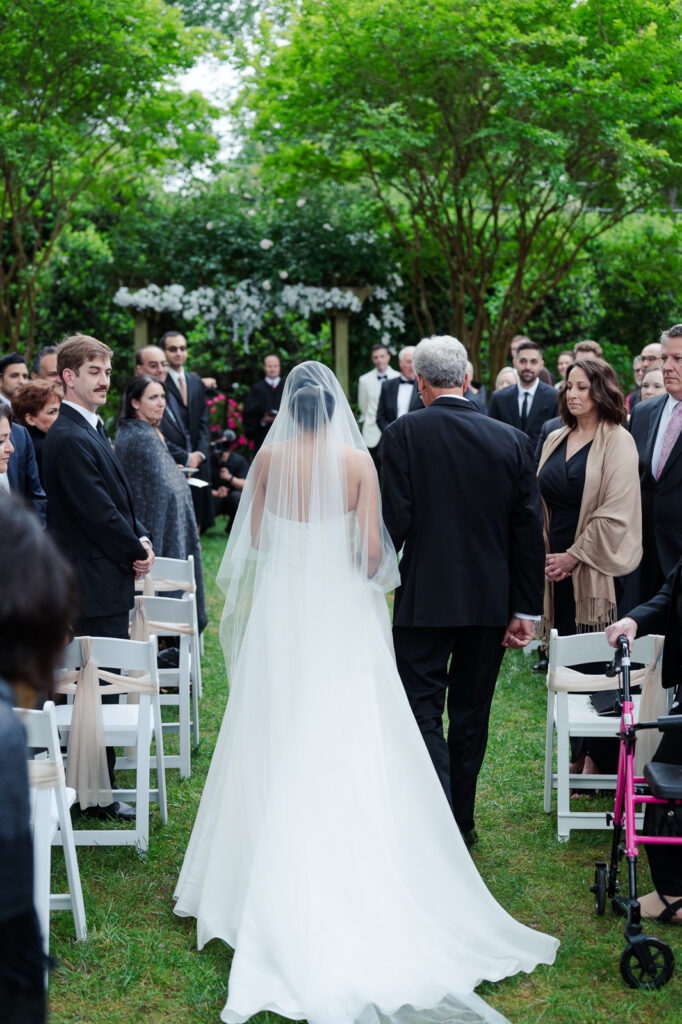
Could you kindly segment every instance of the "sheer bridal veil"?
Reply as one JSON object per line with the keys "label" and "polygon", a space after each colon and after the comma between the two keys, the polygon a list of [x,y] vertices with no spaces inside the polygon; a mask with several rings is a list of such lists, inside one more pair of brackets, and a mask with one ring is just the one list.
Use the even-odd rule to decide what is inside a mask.
{"label": "sheer bridal veil", "polygon": [[[300,616],[304,610],[307,619],[323,616],[327,598],[334,606],[350,577],[385,592],[399,585],[396,554],[382,520],[377,474],[340,385],[330,368],[313,361],[299,364],[286,379],[280,410],[250,469],[217,580],[226,597],[221,628],[221,641],[231,682],[253,604],[260,595],[266,603],[272,595],[271,615]],[[315,621],[293,622],[290,627],[302,631],[315,628]],[[283,586],[287,605],[282,606]],[[267,644],[267,632],[259,639]]]}

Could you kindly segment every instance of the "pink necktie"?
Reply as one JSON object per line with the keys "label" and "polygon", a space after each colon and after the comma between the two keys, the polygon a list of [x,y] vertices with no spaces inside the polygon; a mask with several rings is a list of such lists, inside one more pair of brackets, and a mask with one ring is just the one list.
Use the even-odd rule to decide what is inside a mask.
{"label": "pink necktie", "polygon": [[665,431],[662,447],[656,471],[657,481],[660,477],[672,450],[678,438],[682,432],[682,400],[676,406]]}

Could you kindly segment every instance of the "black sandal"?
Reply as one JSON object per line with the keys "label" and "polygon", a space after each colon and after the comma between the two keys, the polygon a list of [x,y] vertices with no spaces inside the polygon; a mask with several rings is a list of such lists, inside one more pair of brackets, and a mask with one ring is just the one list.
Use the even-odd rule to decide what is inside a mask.
{"label": "black sandal", "polygon": [[670,904],[664,895],[659,894],[659,897],[666,907],[655,919],[663,923],[667,924],[672,922],[673,924],[682,925],[682,919],[677,921],[673,921],[674,916],[682,907],[682,898],[677,900]]}

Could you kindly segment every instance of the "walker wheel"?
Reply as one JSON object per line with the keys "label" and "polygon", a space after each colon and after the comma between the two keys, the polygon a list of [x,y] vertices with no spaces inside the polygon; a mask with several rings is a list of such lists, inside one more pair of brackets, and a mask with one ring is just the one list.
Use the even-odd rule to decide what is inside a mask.
{"label": "walker wheel", "polygon": [[670,947],[664,942],[654,937],[643,937],[640,941],[627,945],[620,957],[620,969],[622,977],[630,987],[649,990],[661,988],[665,985],[672,975],[674,967],[674,958]]}
{"label": "walker wheel", "polygon": [[603,862],[597,862],[595,865],[595,875],[594,884],[590,887],[590,891],[594,894],[596,913],[600,916],[604,916],[606,905],[606,875],[607,865]]}

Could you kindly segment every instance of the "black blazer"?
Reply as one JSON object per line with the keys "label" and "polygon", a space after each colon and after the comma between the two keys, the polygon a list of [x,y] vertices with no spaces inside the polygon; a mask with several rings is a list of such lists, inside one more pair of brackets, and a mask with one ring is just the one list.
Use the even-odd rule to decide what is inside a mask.
{"label": "black blazer", "polygon": [[[387,426],[398,418],[398,392],[401,382],[401,377],[396,377],[383,383],[380,394],[376,418],[377,427],[383,432]],[[415,377],[413,383],[413,390],[408,409],[408,413],[424,407]]]}
{"label": "black blazer", "polygon": [[279,410],[284,386],[284,378],[282,377],[278,385],[274,390],[263,380],[258,381],[252,385],[247,394],[244,404],[243,419],[244,431],[247,437],[254,442],[254,451],[259,450],[267,434],[270,425],[262,425],[261,422],[265,413],[269,411]]}
{"label": "black blazer", "polygon": [[664,688],[675,688],[682,680],[682,598],[681,581],[682,561],[676,565],[663,586],[652,599],[626,614],[638,623],[638,634],[665,634],[662,667],[662,684]]}
{"label": "black blazer", "polygon": [[178,389],[169,372],[165,382],[167,401],[169,395],[171,409],[188,432],[192,451],[199,451],[208,459],[210,449],[209,445],[210,437],[209,415],[204,386],[202,380],[196,374],[184,370],[188,396],[187,407],[183,403]]}
{"label": "black blazer", "polygon": [[133,561],[148,557],[139,539],[149,533],[135,517],[132,499],[125,476],[108,442],[74,409],[62,403],[57,419],[48,432],[43,451],[43,470],[48,502],[48,528],[76,570],[79,587],[79,618],[114,615],[130,610],[134,603],[134,578]]}
{"label": "black blazer", "polygon": [[[537,390],[530,409],[525,431],[531,440],[533,451],[536,447],[542,425],[547,420],[558,415],[557,392],[554,388],[539,381]],[[489,417],[521,429],[521,419],[519,411],[517,385],[515,384],[496,392],[491,397],[489,408]]]}
{"label": "black blazer", "polygon": [[453,397],[442,397],[424,409],[399,418],[384,432],[383,516],[397,551],[405,544],[400,570],[402,582],[395,599],[394,625],[419,627],[506,626],[513,612],[541,615],[543,605],[545,548],[543,540],[540,495],[528,438],[519,431],[483,416],[473,405]]}
{"label": "black blazer", "polygon": [[179,464],[185,465],[193,449],[191,443],[189,432],[183,421],[183,416],[177,405],[179,395],[175,387],[172,392],[168,387],[166,393],[166,408],[159,426],[161,432],[166,440],[168,450]]}
{"label": "black blazer", "polygon": [[657,482],[651,471],[652,454],[663,410],[668,399],[666,395],[638,403],[632,413],[629,427],[638,449],[643,513],[643,557],[641,567],[641,581],[642,595],[645,600],[657,591],[663,581],[671,572],[682,556],[682,434],[678,439]]}
{"label": "black blazer", "polygon": [[9,459],[7,473],[10,490],[22,496],[38,516],[44,529],[46,522],[46,495],[41,481],[33,442],[27,428],[15,423],[11,427],[10,438],[14,451]]}

